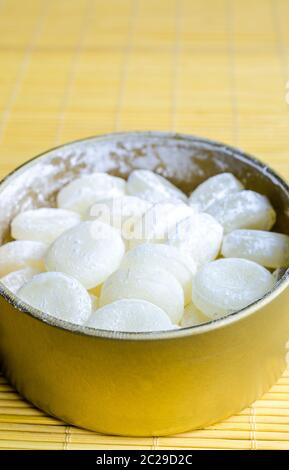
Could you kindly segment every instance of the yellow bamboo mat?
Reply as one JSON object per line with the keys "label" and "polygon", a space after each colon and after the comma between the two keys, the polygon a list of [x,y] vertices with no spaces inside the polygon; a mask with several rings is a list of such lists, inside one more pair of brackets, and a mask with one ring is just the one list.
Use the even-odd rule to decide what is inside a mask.
{"label": "yellow bamboo mat", "polygon": [[[0,0],[0,177],[35,154],[60,143],[82,137],[119,130],[144,129],[172,130],[205,136],[241,147],[261,158],[287,178],[289,174],[289,27],[289,0]],[[19,449],[69,449],[126,448],[289,449],[289,369],[271,392],[239,415],[208,429],[166,438],[123,438],[99,435],[67,426],[43,414],[25,402],[13,391],[4,378],[0,376],[0,448]]]}

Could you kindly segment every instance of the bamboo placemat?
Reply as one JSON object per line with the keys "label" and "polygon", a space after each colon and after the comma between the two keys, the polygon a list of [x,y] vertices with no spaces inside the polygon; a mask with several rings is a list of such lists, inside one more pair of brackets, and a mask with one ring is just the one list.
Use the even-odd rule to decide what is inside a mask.
{"label": "bamboo placemat", "polygon": [[[57,144],[78,138],[117,130],[142,129],[172,130],[205,136],[241,147],[261,158],[287,178],[289,174],[288,128],[289,124],[289,0],[20,0],[0,0],[0,178],[32,156]],[[275,387],[260,400],[237,416],[208,429],[166,438],[123,438],[99,435],[74,428],[46,416],[22,400],[7,383],[4,378],[0,376],[0,448],[19,449],[118,449],[137,448],[164,449],[168,448],[245,449],[289,449],[289,369]]]}

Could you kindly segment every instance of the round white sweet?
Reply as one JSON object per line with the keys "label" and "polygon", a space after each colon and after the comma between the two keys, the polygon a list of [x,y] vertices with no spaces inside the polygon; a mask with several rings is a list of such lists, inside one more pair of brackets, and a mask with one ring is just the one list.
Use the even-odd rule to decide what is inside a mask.
{"label": "round white sweet", "polygon": [[223,241],[222,250],[223,257],[232,257],[245,258],[256,262],[268,268],[289,267],[289,239],[288,235],[266,231],[252,230],[235,230],[226,235]]}
{"label": "round white sweet", "polygon": [[152,190],[148,190],[141,192],[137,193],[137,197],[141,199],[151,203],[151,204],[155,204],[163,202],[178,203],[182,202],[185,203],[187,202],[182,199],[180,199],[173,197],[169,197],[169,196],[159,192]]}
{"label": "round white sweet", "polygon": [[268,199],[264,196],[256,192],[249,190],[244,190],[237,193],[231,193],[222,199],[210,205],[206,211],[218,220],[221,225],[223,225],[225,233],[231,232],[236,229],[247,229],[270,230],[276,220],[276,214]]}
{"label": "round white sweet", "polygon": [[176,186],[171,183],[165,178],[160,175],[148,170],[143,170],[139,169],[132,172],[129,176],[127,184],[127,193],[134,195],[138,195],[139,193],[143,193],[152,191],[155,195],[159,194],[161,198],[168,199],[180,199],[187,202],[187,196],[180,190]]}
{"label": "round white sweet", "polygon": [[74,180],[60,190],[57,197],[57,201],[58,207],[75,211],[85,216],[90,207],[99,200],[111,196],[120,196],[124,194],[126,189],[126,182],[121,178],[112,176],[105,173],[94,173],[82,176]]}
{"label": "round white sweet", "polygon": [[120,270],[114,273],[103,285],[100,297],[100,307],[118,300],[135,298],[148,301],[156,305],[166,312],[173,323],[178,323],[182,317],[184,305],[184,297],[183,290],[181,286],[174,276],[164,269],[154,267],[150,268],[146,266],[141,268],[136,266],[136,267]]}
{"label": "round white sweet", "polygon": [[210,214],[195,212],[191,216],[180,221],[168,234],[168,238],[167,243],[177,248],[184,253],[188,253],[197,264],[202,264],[216,258],[220,250],[223,236],[223,228],[220,223],[215,220]]}
{"label": "round white sweet", "polygon": [[132,237],[129,245],[131,249],[138,245],[144,243],[161,243],[165,241],[169,231],[173,229],[179,221],[194,214],[194,210],[187,205],[181,202],[177,203],[169,202],[162,202],[154,205],[146,211],[142,217],[138,220],[134,226]]}
{"label": "round white sweet", "polygon": [[196,271],[196,263],[191,259],[190,255],[184,254],[179,250],[172,246],[161,244],[154,244],[147,243],[138,246],[125,254],[121,264],[121,269],[138,267],[140,269],[144,268],[156,269],[161,268],[166,270],[172,274],[178,281],[184,290],[185,304],[191,301],[191,294],[192,278]]}
{"label": "round white sweet", "polygon": [[159,307],[147,301],[138,299],[124,299],[116,301],[97,310],[91,315],[86,323],[86,326],[98,329],[127,332],[142,332],[168,330],[173,329],[173,326],[167,314]]}
{"label": "round white sweet", "polygon": [[16,271],[29,266],[36,269],[42,271],[45,269],[44,262],[44,258],[48,248],[48,245],[42,242],[36,241],[32,241],[25,240],[21,241],[12,241],[0,246],[0,276],[2,277],[11,272]]}
{"label": "round white sweet", "polygon": [[201,211],[205,211],[212,203],[223,198],[230,193],[234,193],[238,192],[244,188],[242,184],[233,174],[229,173],[222,173],[217,175],[216,175],[209,178],[199,185],[191,194],[189,198],[189,204],[192,204],[194,206],[198,206]]}
{"label": "round white sweet", "polygon": [[11,236],[17,240],[30,240],[41,241],[45,243],[50,244],[63,233],[72,227],[80,223],[81,219],[80,215],[75,212],[63,209],[49,208],[39,208],[41,209],[30,210],[17,215],[12,222],[11,227]]}
{"label": "round white sweet", "polygon": [[73,277],[83,284],[87,289],[91,289],[100,284],[117,269],[121,261],[125,251],[124,243],[118,231],[110,225],[97,221],[85,221],[66,232],[57,239],[51,246],[48,251],[45,259],[46,265],[48,271],[59,271],[67,274]]}
{"label": "round white sweet", "polygon": [[248,260],[235,258],[229,258],[225,259],[220,259],[204,265],[197,273],[193,279],[192,296],[193,303],[210,318],[216,319],[242,309],[265,295],[274,286],[274,279],[270,272],[263,267],[254,262]]}
{"label": "round white sweet", "polygon": [[88,319],[91,314],[92,309],[91,298],[83,286],[75,279],[62,273],[56,272],[50,272],[37,275],[19,290],[18,295],[24,302],[43,312],[51,315],[59,319],[81,325]]}
{"label": "round white sweet", "polygon": [[184,328],[193,326],[209,322],[211,321],[211,319],[205,315],[191,302],[185,307],[183,316],[181,321],[180,326]]}
{"label": "round white sweet", "polygon": [[90,296],[92,308],[92,312],[93,312],[97,309],[99,305],[99,301],[98,297],[92,294],[89,294]]}
{"label": "round white sweet", "polygon": [[0,279],[0,283],[1,281],[5,286],[8,289],[15,294],[18,292],[21,287],[22,287],[36,275],[40,273],[40,271],[36,269],[29,267],[27,267],[10,273]]}

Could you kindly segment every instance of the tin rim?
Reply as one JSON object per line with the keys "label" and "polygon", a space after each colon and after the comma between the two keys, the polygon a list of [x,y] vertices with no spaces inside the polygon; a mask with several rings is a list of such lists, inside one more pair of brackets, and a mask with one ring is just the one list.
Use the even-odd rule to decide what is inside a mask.
{"label": "tin rim", "polygon": [[[177,329],[153,332],[120,332],[108,330],[93,329],[85,326],[81,326],[65,321],[58,319],[35,308],[24,302],[9,290],[0,281],[0,295],[18,310],[25,314],[30,316],[51,326],[73,333],[93,337],[120,340],[158,340],[173,339],[205,333],[222,328],[238,321],[252,314],[272,301],[288,287],[289,283],[289,270],[288,268],[278,283],[267,293],[262,298],[257,300],[248,306],[227,316],[201,324]],[[259,160],[237,148],[212,140],[192,135],[171,132],[153,131],[130,131],[126,132],[111,133],[93,136],[74,140],[52,148],[41,153],[25,162],[16,168],[0,181],[0,190],[4,183],[9,185],[9,180],[24,167],[31,165],[53,151],[65,148],[73,144],[89,142],[90,140],[97,141],[119,138],[128,136],[143,137],[158,137],[181,141],[189,141],[204,147],[213,147],[219,150],[223,150],[226,154],[243,161],[259,171],[266,172],[273,182],[281,187],[289,199],[289,185],[275,171]]]}

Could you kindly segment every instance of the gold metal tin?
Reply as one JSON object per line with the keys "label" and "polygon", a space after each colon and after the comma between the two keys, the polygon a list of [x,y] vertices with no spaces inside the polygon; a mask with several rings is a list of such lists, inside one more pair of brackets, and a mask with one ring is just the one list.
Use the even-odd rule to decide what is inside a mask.
{"label": "gold metal tin", "polygon": [[[42,313],[24,304],[0,283],[0,353],[3,370],[16,389],[36,406],[66,422],[103,433],[138,436],[171,434],[206,426],[238,412],[258,398],[277,380],[285,366],[286,348],[289,332],[289,277],[287,271],[271,293],[240,312],[208,324],[168,332],[148,333],[116,333],[73,326]],[[262,163],[238,150],[213,142],[189,136],[166,133],[133,132],[96,137],[68,144],[48,152],[27,163],[5,179],[0,186],[0,232],[2,241],[9,239],[9,222],[19,210],[53,204],[58,189],[77,175],[97,170],[126,177],[133,168],[148,168],[166,176],[184,190],[189,191],[206,178],[219,172],[230,171],[243,181],[248,189],[256,189],[270,198],[278,214],[276,229],[285,233],[289,232],[289,189],[286,183]]]}

